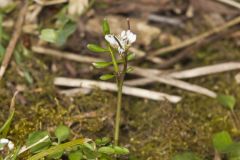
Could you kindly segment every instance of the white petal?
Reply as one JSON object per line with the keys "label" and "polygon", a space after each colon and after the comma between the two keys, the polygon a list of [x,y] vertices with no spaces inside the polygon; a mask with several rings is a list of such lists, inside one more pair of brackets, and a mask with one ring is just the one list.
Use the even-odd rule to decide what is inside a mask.
{"label": "white petal", "polygon": [[118,50],[119,53],[121,54],[125,52],[125,50],[124,49],[119,47]]}
{"label": "white petal", "polygon": [[105,39],[112,47],[117,48],[119,46],[117,41],[116,40],[113,35],[109,34],[107,35],[105,35]]}
{"label": "white petal", "polygon": [[132,43],[136,41],[136,36],[137,35],[133,34],[129,37],[129,43]]}
{"label": "white petal", "polygon": [[125,35],[126,37],[126,31],[122,31],[120,36],[121,36],[122,39]]}
{"label": "white petal", "polygon": [[10,150],[14,149],[14,145],[13,142],[9,141],[8,146],[9,150]]}
{"label": "white petal", "polygon": [[4,138],[1,138],[0,140],[0,144],[5,144],[9,143],[9,140]]}
{"label": "white petal", "polygon": [[136,34],[132,33],[129,29],[126,34],[127,34],[127,37],[128,41],[130,44],[136,41]]}

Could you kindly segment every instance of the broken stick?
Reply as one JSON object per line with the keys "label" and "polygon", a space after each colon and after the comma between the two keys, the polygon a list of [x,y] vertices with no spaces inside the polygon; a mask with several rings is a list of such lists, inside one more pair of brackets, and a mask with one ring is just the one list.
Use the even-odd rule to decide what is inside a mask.
{"label": "broken stick", "polygon": [[[104,82],[91,80],[81,79],[77,79],[61,77],[58,77],[54,79],[54,84],[58,86],[73,87],[79,87],[92,89],[96,88],[100,88],[101,90],[112,91],[117,91],[117,88],[116,84],[108,82]],[[167,100],[172,103],[176,103],[180,101],[181,99],[181,97],[173,95],[169,95],[164,93],[137,88],[125,86],[123,88],[123,94],[134,96],[142,98],[146,98],[148,99],[160,101]]]}
{"label": "broken stick", "polygon": [[27,1],[26,1],[19,14],[18,19],[16,23],[16,26],[11,39],[7,47],[2,63],[0,70],[0,80],[1,80],[8,66],[8,65],[13,53],[18,40],[21,34],[22,28],[24,21],[25,15],[27,11],[28,5]]}

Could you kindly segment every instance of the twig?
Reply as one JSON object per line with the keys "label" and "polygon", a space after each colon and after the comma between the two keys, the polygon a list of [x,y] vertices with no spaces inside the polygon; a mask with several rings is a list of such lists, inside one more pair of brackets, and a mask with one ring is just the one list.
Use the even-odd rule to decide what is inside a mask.
{"label": "twig", "polygon": [[91,57],[89,56],[78,55],[70,52],[65,52],[52,49],[45,48],[40,46],[33,46],[32,49],[32,51],[37,53],[49,55],[57,57],[66,59],[75,61],[83,63],[91,63],[99,61],[104,61],[103,59]]}
{"label": "twig", "polygon": [[17,42],[21,34],[22,28],[23,25],[26,12],[27,12],[28,2],[26,1],[19,14],[18,19],[16,23],[16,26],[11,39],[6,50],[2,64],[0,70],[0,80],[1,80],[8,66],[9,62],[11,58]]}
{"label": "twig", "polygon": [[[240,62],[227,62],[225,63],[217,64],[201,67],[199,67],[191,69],[169,73],[163,73],[160,71],[156,69],[151,69],[151,72],[147,72],[153,74],[156,76],[166,76],[178,79],[185,79],[198,77],[213,74],[225,72],[227,71],[238,70],[240,69]],[[132,86],[140,86],[149,84],[155,82],[155,80],[152,80],[148,78],[139,78],[137,79],[136,79],[125,81],[125,84]],[[136,68],[139,69],[143,69],[141,68]],[[150,69],[146,69],[144,70],[148,70]]]}
{"label": "twig", "polygon": [[[117,91],[117,87],[116,84],[107,82],[96,81],[92,80],[80,79],[76,79],[60,77],[56,77],[54,81],[54,84],[58,86],[77,87],[88,88],[92,89],[98,87],[96,88],[100,88],[102,90],[113,91]],[[161,101],[166,100],[170,101],[172,103],[176,103],[180,101],[181,99],[181,97],[172,95],[169,95],[164,93],[137,88],[125,86],[123,88],[123,94],[134,96],[138,97],[145,98],[153,100]]]}
{"label": "twig", "polygon": [[173,86],[186,90],[193,92],[198,93],[214,98],[216,98],[216,93],[210,90],[200,86],[191,84],[180,80],[174,79],[165,75],[166,76],[162,76],[158,77],[154,75],[149,74],[149,73],[144,71],[144,69],[136,69],[134,72],[135,74],[140,75],[148,79],[150,79],[156,81]]}
{"label": "twig", "polygon": [[[135,72],[131,72],[134,74],[136,74],[147,78],[152,80],[151,81],[147,79],[148,83],[156,81],[170,85],[184,89],[190,91],[203,94],[211,97],[215,97],[216,95],[215,93],[205,88],[195,85],[189,84],[189,83],[178,80],[172,79],[173,78],[169,79],[168,77],[164,77],[160,76],[158,77],[154,75],[158,74],[158,75],[162,74],[162,71],[154,69],[145,69],[133,66],[135,69]],[[67,59],[85,63],[90,63],[98,61],[102,61],[102,59],[94,58],[94,59],[88,56],[81,56],[67,52],[62,52],[50,49],[43,48],[41,47],[36,47],[38,48],[37,50],[35,46],[31,49],[35,52],[40,53],[57,56],[58,57],[65,58]],[[137,72],[136,72],[137,69],[139,71]],[[141,75],[144,74],[146,75]],[[148,76],[151,75],[153,76]]]}
{"label": "twig", "polygon": [[221,32],[226,29],[236,25],[240,23],[240,16],[239,16],[234,19],[221,26],[214,28],[208,31],[197,36],[182,42],[183,43],[181,43],[167,47],[157,50],[150,55],[152,56],[156,56],[165,54],[169,52],[175,51],[193,44],[210,36],[217,33]]}
{"label": "twig", "polygon": [[168,75],[168,76],[179,79],[193,78],[207,75],[212,74],[223,72],[234,70],[239,70],[240,68],[240,62],[226,62],[228,63],[224,63],[212,65],[201,67],[191,69],[177,72],[174,72]]}
{"label": "twig", "polygon": [[130,80],[126,80],[125,83],[126,85],[133,86],[142,86],[153,83],[154,82],[156,81],[148,78],[138,78],[136,79]]}
{"label": "twig", "polygon": [[150,14],[148,18],[151,22],[152,21],[163,23],[169,24],[175,26],[177,26],[183,28],[184,26],[184,25],[181,20],[177,19],[179,18],[174,18],[163,16],[152,14]]}
{"label": "twig", "polygon": [[34,0],[35,2],[39,4],[44,6],[53,5],[64,3],[68,2],[68,0],[56,0],[46,1],[38,0]]}
{"label": "twig", "polygon": [[91,91],[91,89],[85,88],[73,88],[75,89],[71,89],[63,90],[59,91],[59,93],[67,96],[73,96],[81,94],[85,95],[90,93]]}
{"label": "twig", "polygon": [[[177,63],[183,59],[187,57],[189,57],[194,54],[198,52],[195,51],[197,50],[203,46],[215,41],[226,35],[229,35],[234,32],[238,30],[239,30],[237,26],[226,31],[224,31],[216,35],[211,36],[206,39],[199,40],[199,41],[191,46],[190,46],[185,49],[181,51],[175,56],[174,56],[171,58],[166,60],[162,63],[158,64],[157,68],[162,69],[168,68],[172,66]],[[149,57],[148,60],[151,60]],[[152,62],[154,62],[153,60]]]}
{"label": "twig", "polygon": [[237,2],[232,0],[216,0],[218,1],[226,4],[236,8],[240,9],[240,3]]}

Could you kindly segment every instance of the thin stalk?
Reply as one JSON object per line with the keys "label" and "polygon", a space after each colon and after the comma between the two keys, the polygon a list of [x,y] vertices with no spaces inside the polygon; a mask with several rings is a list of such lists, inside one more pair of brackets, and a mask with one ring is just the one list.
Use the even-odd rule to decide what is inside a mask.
{"label": "thin stalk", "polygon": [[118,84],[118,90],[117,103],[117,107],[116,116],[115,125],[114,140],[114,144],[117,145],[118,145],[119,136],[120,120],[121,114],[122,98],[122,82],[118,82],[121,84]]}
{"label": "thin stalk", "polygon": [[125,53],[123,58],[124,62],[122,72],[118,72],[120,73],[118,74],[116,79],[117,83],[118,91],[117,101],[117,105],[116,118],[115,123],[114,140],[114,144],[117,145],[118,145],[119,137],[120,124],[121,116],[122,100],[122,94],[123,84],[125,76],[127,69],[127,54]]}
{"label": "thin stalk", "polygon": [[113,64],[114,69],[116,73],[120,70],[119,69],[116,59],[114,55],[114,52],[113,52],[111,47],[109,46],[108,46],[110,53]]}

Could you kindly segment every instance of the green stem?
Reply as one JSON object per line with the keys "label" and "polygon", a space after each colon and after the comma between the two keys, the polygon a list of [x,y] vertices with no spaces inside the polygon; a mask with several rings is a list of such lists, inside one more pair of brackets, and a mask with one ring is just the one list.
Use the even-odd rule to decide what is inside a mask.
{"label": "green stem", "polygon": [[124,83],[120,82],[119,82],[118,86],[118,90],[117,103],[117,107],[116,116],[115,125],[114,140],[114,144],[117,145],[118,145],[119,136],[120,120],[121,113],[122,99],[122,87],[123,85],[122,84]]}
{"label": "green stem", "polygon": [[119,69],[115,56],[113,51],[111,47],[109,46],[111,45],[108,46],[110,53],[113,64],[114,69],[116,73],[120,70]]}
{"label": "green stem", "polygon": [[114,143],[117,147],[119,139],[120,122],[121,114],[122,100],[122,96],[123,84],[125,76],[127,69],[127,54],[125,54],[123,58],[124,60],[123,68],[121,74],[119,71],[119,74],[118,74],[116,79],[117,83],[118,90],[117,103],[117,107],[115,123],[114,139]]}

